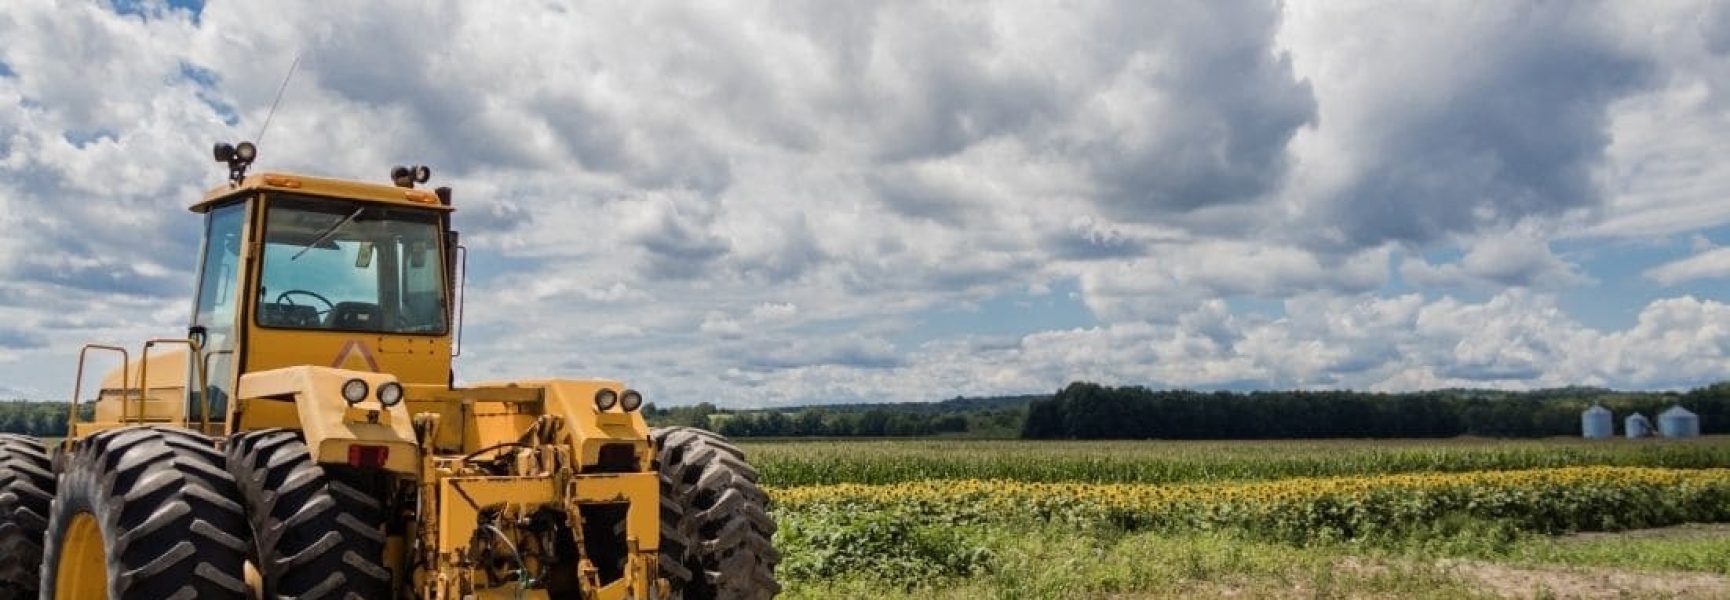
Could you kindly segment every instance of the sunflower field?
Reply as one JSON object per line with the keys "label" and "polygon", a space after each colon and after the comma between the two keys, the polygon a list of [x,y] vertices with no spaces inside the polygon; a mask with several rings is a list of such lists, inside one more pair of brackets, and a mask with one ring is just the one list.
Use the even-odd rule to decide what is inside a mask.
{"label": "sunflower field", "polygon": [[1086,537],[1102,549],[1123,535],[1189,536],[1217,534],[1290,548],[1395,543],[1415,537],[1493,532],[1497,539],[1657,527],[1686,523],[1730,523],[1730,444],[1711,438],[1691,442],[1623,443],[1457,441],[1435,442],[867,442],[746,444],[770,497],[785,558],[781,571],[792,582],[871,577],[897,581],[972,580],[1001,570],[1004,533]]}

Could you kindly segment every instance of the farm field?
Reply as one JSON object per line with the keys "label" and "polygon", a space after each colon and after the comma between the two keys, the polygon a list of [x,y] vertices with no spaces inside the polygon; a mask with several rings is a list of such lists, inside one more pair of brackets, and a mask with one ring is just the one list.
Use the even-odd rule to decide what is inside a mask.
{"label": "farm field", "polygon": [[1730,482],[1730,437],[1684,441],[1460,440],[1204,442],[836,441],[743,442],[771,497],[783,561],[778,571],[790,598],[1143,598],[1176,597],[1730,597]]}

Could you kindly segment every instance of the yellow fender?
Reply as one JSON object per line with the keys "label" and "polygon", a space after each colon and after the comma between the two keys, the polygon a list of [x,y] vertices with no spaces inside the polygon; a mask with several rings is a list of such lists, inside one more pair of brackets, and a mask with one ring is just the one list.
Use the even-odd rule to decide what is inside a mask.
{"label": "yellow fender", "polygon": [[[485,382],[479,386],[539,389],[546,404],[545,413],[561,416],[565,421],[565,429],[580,464],[598,463],[600,450],[606,445],[631,444],[638,459],[639,470],[652,471],[653,450],[649,435],[649,428],[640,412],[624,410],[617,406],[605,411],[599,410],[594,403],[595,393],[606,388],[620,394],[628,388],[624,383],[616,380],[588,379],[538,379],[528,380]],[[508,429],[490,432],[483,430],[477,433],[484,439],[511,439],[526,426],[526,422],[508,424]],[[477,419],[478,425],[485,426],[485,420]]]}
{"label": "yellow fender", "polygon": [[[316,462],[378,467],[405,475],[418,475],[421,467],[419,452],[406,402],[387,407],[378,400],[377,391],[382,384],[395,381],[395,377],[388,374],[313,366],[297,366],[243,374],[237,388],[236,417],[240,431],[276,427],[300,430]],[[353,406],[343,399],[341,387],[352,378],[367,382],[367,397]]]}

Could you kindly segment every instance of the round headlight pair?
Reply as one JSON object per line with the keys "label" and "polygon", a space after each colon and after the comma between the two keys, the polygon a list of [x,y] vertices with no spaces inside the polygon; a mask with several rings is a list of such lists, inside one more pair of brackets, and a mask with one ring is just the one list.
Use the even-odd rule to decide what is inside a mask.
{"label": "round headlight pair", "polygon": [[612,409],[615,405],[619,406],[626,412],[635,411],[641,406],[643,399],[640,393],[634,390],[627,389],[622,394],[606,387],[596,391],[595,402],[597,409],[604,412]]}
{"label": "round headlight pair", "polygon": [[396,405],[401,402],[404,396],[404,389],[399,383],[392,381],[380,385],[377,391],[377,397],[380,403],[386,407],[391,407]]}
{"label": "round headlight pair", "polygon": [[366,381],[358,378],[346,380],[341,389],[341,394],[345,401],[352,405],[357,404],[366,399],[369,390],[369,386]]}
{"label": "round headlight pair", "polygon": [[[365,400],[369,390],[369,386],[366,381],[358,378],[346,380],[341,389],[341,394],[345,401],[353,405]],[[391,407],[401,402],[404,395],[403,387],[395,381],[382,384],[377,389],[377,400],[385,407]]]}

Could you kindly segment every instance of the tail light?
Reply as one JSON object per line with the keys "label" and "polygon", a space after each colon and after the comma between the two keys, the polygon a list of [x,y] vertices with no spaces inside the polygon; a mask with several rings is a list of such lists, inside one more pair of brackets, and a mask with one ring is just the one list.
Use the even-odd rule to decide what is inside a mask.
{"label": "tail light", "polygon": [[348,463],[351,467],[360,468],[382,468],[388,460],[389,446],[359,445],[350,445],[348,451]]}

